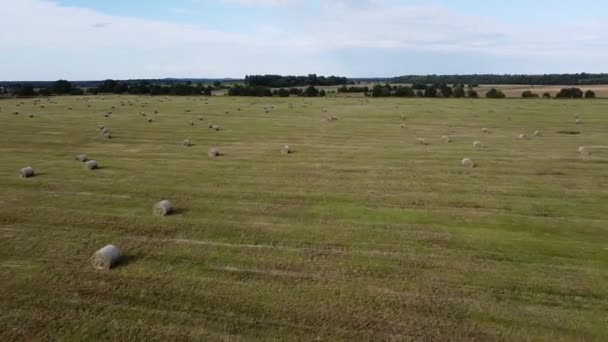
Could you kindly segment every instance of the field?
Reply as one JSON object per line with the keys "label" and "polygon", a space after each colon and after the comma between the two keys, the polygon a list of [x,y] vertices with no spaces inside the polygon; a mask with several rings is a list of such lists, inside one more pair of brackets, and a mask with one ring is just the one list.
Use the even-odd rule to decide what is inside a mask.
{"label": "field", "polygon": [[[608,101],[323,98],[234,98],[222,96],[205,98],[102,96],[0,101],[0,340],[419,340],[604,341],[608,339],[608,151],[602,148],[586,157],[577,152],[579,146],[608,145]],[[93,270],[89,257],[109,242],[122,248],[126,260],[110,271]],[[169,198],[178,210],[173,216],[153,217],[153,204]],[[86,170],[74,157],[81,152],[100,162],[99,170]],[[19,169],[32,165],[38,176],[26,179],[19,178]],[[97,131],[98,123],[107,126],[114,138],[105,140]],[[213,159],[206,154],[211,147],[218,147],[223,155]],[[464,157],[475,160],[476,169],[460,166]],[[284,156],[279,149],[287,143],[295,152]],[[479,139],[487,148],[475,149],[471,143]],[[442,143],[441,135],[450,135],[452,143]],[[183,139],[190,139],[195,146],[182,147]],[[221,131],[209,130],[208,124],[219,124]],[[577,126],[574,115],[579,115],[584,123]],[[425,138],[428,145],[417,144],[417,138]],[[530,139],[517,139],[524,132]]]}

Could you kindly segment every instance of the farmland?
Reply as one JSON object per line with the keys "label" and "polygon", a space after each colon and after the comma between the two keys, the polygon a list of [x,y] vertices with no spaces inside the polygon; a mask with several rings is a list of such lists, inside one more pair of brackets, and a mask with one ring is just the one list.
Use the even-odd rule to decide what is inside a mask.
{"label": "farmland", "polygon": [[[576,152],[580,146],[608,146],[608,100],[371,99],[360,97],[323,98],[143,97],[109,96],[0,100],[0,333],[0,340],[250,340],[393,340],[607,340],[608,332],[608,150],[600,148],[587,156]],[[88,260],[95,251],[109,243],[119,246],[126,257],[118,267],[105,271],[94,270]],[[152,206],[162,199],[172,200],[177,212],[167,217],[152,216]],[[83,152],[99,162],[98,170],[87,170],[74,157]],[[29,165],[37,172],[34,178],[19,179],[19,170]],[[96,129],[100,123],[111,131],[112,139],[103,138]],[[210,148],[219,148],[221,155],[213,159],[206,154]],[[462,167],[462,158],[471,158],[478,167]],[[294,153],[280,154],[282,146],[289,145]],[[485,148],[473,148],[473,141],[481,141]],[[441,136],[448,135],[453,142],[443,143]],[[187,138],[194,146],[182,146]]]}

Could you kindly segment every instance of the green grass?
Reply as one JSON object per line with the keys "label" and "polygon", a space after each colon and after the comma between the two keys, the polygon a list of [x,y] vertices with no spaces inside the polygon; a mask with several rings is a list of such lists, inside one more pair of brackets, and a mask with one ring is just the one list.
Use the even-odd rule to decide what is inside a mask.
{"label": "green grass", "polygon": [[[361,98],[285,99],[212,97],[204,98],[89,97],[87,102],[64,96],[43,101],[44,108],[30,100],[0,100],[0,340],[253,340],[542,340],[607,340],[608,334],[608,153],[582,157],[576,152],[580,145],[608,145],[608,101],[365,99]],[[91,254],[109,242],[123,248],[127,261],[111,271],[94,271],[87,261]],[[153,218],[152,205],[167,197],[179,208],[176,216]],[[73,158],[82,152],[99,161],[101,169],[89,172]],[[18,170],[31,165],[40,175],[30,179],[19,179]],[[107,126],[115,138],[106,141],[95,131],[99,122]],[[459,165],[463,157],[473,158],[479,167],[469,170]],[[211,146],[220,148],[224,156],[210,159],[206,153]],[[526,140],[516,139],[521,132],[531,135],[537,129],[544,135]],[[293,155],[279,154],[285,143],[293,147]],[[481,140],[488,148],[473,149],[472,141]],[[143,110],[155,119],[151,124],[138,114]],[[585,125],[575,125],[573,114],[581,114]],[[455,141],[449,145],[440,142],[446,133]],[[221,125],[219,133],[206,128],[209,123]],[[432,143],[426,147],[415,142],[419,136]],[[187,149],[180,144],[188,138],[196,145]],[[324,117],[335,115],[340,120],[328,123]],[[101,115],[115,105],[111,118]],[[491,134],[481,134],[481,127],[489,127]],[[581,131],[576,136],[558,131]],[[407,129],[400,128],[403,113]],[[267,114],[263,106],[276,106]]]}

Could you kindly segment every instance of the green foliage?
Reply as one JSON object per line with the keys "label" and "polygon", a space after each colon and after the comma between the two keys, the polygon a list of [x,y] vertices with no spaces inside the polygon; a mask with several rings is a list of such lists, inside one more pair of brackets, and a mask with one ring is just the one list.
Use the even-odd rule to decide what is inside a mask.
{"label": "green foliage", "polygon": [[589,99],[596,98],[596,93],[591,90],[587,90],[585,93],[585,98]]}
{"label": "green foliage", "polygon": [[251,86],[262,86],[274,88],[308,86],[322,86],[341,85],[348,84],[349,82],[346,77],[328,76],[330,77],[318,76],[315,74],[310,74],[307,76],[293,76],[271,75],[247,75],[245,78],[245,84]]}
{"label": "green foliage", "polygon": [[495,88],[491,88],[491,90],[486,93],[486,98],[493,99],[502,99],[506,97],[504,93],[502,91]]}
{"label": "green foliage", "polygon": [[247,96],[264,97],[268,97],[272,96],[272,92],[270,88],[261,86],[249,86],[245,85],[245,86],[236,84],[228,90],[228,96]]}
{"label": "green foliage", "polygon": [[571,98],[573,99],[578,98],[582,98],[583,96],[583,91],[579,88],[574,87],[572,88],[564,88],[560,90],[560,91],[556,96],[556,98],[561,98],[559,99],[567,98]]}
{"label": "green foliage", "polygon": [[537,98],[539,97],[538,94],[531,92],[533,91],[527,90],[522,93],[522,98]]}
{"label": "green foliage", "polygon": [[543,98],[550,99],[552,98],[551,94],[549,92],[545,92],[544,94],[543,92]]}
{"label": "green foliage", "polygon": [[311,85],[305,89],[304,93],[300,94],[303,96],[310,97],[316,97],[319,95],[319,91],[313,86]]}
{"label": "green foliage", "polygon": [[458,87],[454,88],[453,95],[453,97],[458,98],[462,98],[467,96],[465,89],[463,86],[456,86]]}
{"label": "green foliage", "polygon": [[59,80],[54,83],[52,87],[52,91],[56,94],[61,95],[70,93],[72,86],[70,82],[66,80]]}

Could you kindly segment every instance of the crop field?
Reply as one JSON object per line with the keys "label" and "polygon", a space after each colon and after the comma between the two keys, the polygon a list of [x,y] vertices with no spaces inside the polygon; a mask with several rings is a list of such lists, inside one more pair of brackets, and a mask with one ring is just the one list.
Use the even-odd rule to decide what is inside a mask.
{"label": "crop field", "polygon": [[[284,98],[91,96],[0,100],[0,340],[207,340],[414,340],[607,341],[608,332],[608,100],[491,100],[452,99]],[[93,253],[109,243],[122,249],[124,260],[111,270],[95,270],[89,261]],[[154,217],[151,207],[167,198],[177,209],[171,216]],[[100,166],[90,171],[74,158],[84,152]],[[19,178],[20,168],[32,166],[36,177]],[[107,140],[97,130],[101,123],[113,136]],[[462,167],[462,158],[470,158],[477,167]],[[207,156],[210,148],[219,148],[221,156]],[[282,146],[289,145],[293,153],[281,154]],[[577,151],[587,145],[586,155]]]}

